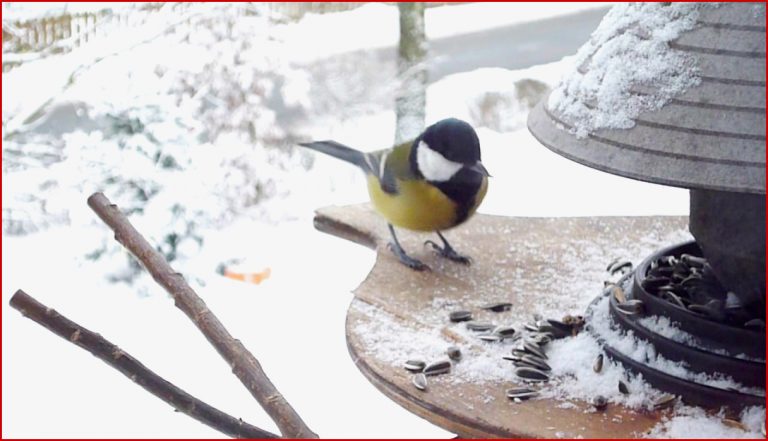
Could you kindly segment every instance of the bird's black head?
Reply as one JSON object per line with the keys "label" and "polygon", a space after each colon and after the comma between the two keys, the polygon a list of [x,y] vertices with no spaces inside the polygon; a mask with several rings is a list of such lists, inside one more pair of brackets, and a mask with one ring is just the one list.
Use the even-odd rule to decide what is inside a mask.
{"label": "bird's black head", "polygon": [[448,118],[440,121],[430,126],[415,140],[410,157],[412,169],[429,181],[436,182],[443,182],[449,180],[460,171],[473,171],[487,176],[487,172],[480,161],[481,155],[478,135],[469,123],[454,118]]}

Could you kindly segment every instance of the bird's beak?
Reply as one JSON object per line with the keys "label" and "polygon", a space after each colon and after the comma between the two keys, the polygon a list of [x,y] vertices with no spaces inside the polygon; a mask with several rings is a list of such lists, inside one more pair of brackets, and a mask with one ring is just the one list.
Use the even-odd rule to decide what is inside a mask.
{"label": "bird's beak", "polygon": [[474,171],[482,175],[487,177],[491,177],[490,173],[487,170],[483,164],[479,161],[478,160],[475,164],[468,167],[469,169]]}

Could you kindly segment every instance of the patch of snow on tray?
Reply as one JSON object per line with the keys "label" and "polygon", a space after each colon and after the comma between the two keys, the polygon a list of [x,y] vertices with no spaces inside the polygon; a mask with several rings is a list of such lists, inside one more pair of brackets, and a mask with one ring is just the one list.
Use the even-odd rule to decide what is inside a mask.
{"label": "patch of snow on tray", "polygon": [[[575,62],[565,74],[561,83],[550,95],[547,106],[571,126],[570,131],[581,139],[600,128],[627,129],[634,126],[634,119],[643,112],[658,109],[673,97],[680,94],[700,81],[696,73],[695,58],[681,51],[670,48],[669,42],[677,38],[682,32],[692,29],[695,25],[702,5],[698,3],[632,3],[617,5],[606,15],[587,43],[578,50]],[[635,86],[642,86],[653,91],[647,94],[631,93]]]}
{"label": "patch of snow on tray", "polygon": [[644,435],[649,438],[670,438],[674,439],[687,438],[707,438],[711,439],[720,438],[724,439],[745,438],[764,438],[761,434],[761,427],[765,420],[765,407],[751,407],[744,410],[741,415],[741,422],[748,428],[749,432],[737,428],[725,426],[722,421],[723,415],[709,415],[702,408],[683,406],[672,416],[666,418],[649,432]]}

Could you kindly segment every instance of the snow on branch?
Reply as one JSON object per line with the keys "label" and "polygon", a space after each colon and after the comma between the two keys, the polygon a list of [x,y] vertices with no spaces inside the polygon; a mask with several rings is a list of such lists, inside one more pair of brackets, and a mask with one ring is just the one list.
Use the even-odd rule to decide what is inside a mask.
{"label": "snow on branch", "polygon": [[182,412],[218,431],[235,438],[276,438],[277,436],[225,413],[203,402],[159,376],[136,359],[100,335],[89,330],[68,319],[53,309],[44,305],[23,291],[19,289],[11,298],[10,305],[21,312],[24,316],[41,325],[55,334],[86,350],[123,374],[146,390]]}

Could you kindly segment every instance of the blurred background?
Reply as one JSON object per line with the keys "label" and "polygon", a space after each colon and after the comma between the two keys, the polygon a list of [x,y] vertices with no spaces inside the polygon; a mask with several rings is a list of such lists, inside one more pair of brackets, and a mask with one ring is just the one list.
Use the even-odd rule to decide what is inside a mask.
{"label": "blurred background", "polygon": [[[551,3],[480,4],[294,3],[185,4],[167,3],[3,3],[2,96],[3,436],[216,437],[221,435],[173,410],[74,346],[65,344],[7,307],[8,299],[19,287],[78,322],[104,335],[167,379],[214,406],[272,431],[275,427],[195,329],[172,306],[172,301],[116,242],[84,202],[91,193],[102,190],[191,283],[221,320],[261,361],[268,375],[313,430],[325,437],[452,437],[381,396],[357,371],[345,351],[344,319],[351,291],[365,277],[375,257],[371,251],[315,231],[311,223],[315,208],[367,201],[363,176],[351,166],[299,150],[295,143],[312,139],[332,139],[370,151],[416,135],[425,125],[450,116],[467,120],[479,130],[484,162],[494,177],[480,213],[516,216],[566,216],[688,214],[686,191],[620,178],[572,163],[540,146],[524,127],[529,109],[548,92],[609,8],[609,4]],[[402,25],[412,31],[401,39]]]}

